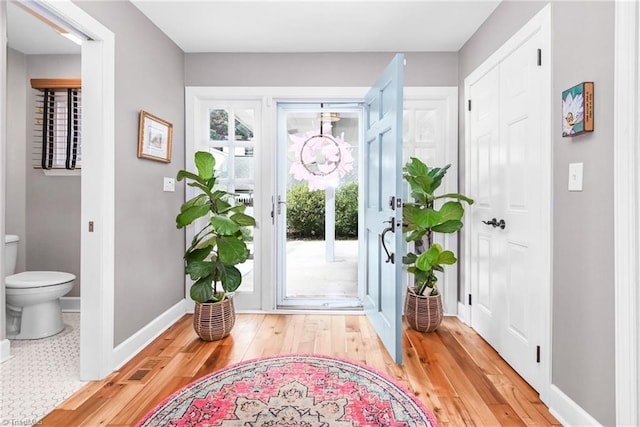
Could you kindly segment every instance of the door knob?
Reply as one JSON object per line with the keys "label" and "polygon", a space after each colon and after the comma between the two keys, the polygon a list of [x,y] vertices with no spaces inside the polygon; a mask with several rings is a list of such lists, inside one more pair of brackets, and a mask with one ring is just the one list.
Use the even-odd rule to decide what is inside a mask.
{"label": "door knob", "polygon": [[494,228],[498,227],[502,229],[504,229],[506,226],[504,219],[500,219],[499,221],[495,218],[490,219],[492,220],[487,221],[483,220],[482,222],[487,225],[491,225]]}
{"label": "door knob", "polygon": [[498,223],[496,218],[492,218],[491,220],[487,221],[483,220],[482,222],[487,225],[491,225],[495,228],[496,227]]}

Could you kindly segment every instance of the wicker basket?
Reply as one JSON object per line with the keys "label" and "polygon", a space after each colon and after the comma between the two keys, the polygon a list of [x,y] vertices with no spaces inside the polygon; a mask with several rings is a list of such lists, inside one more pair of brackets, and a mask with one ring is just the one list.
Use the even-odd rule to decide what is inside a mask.
{"label": "wicker basket", "polygon": [[410,327],[420,332],[434,332],[443,320],[443,311],[441,295],[433,296],[426,296],[418,295],[410,288],[408,288],[405,303],[405,307],[404,311],[407,322]]}
{"label": "wicker basket", "polygon": [[194,329],[201,339],[207,341],[214,341],[219,340],[227,336],[230,332],[234,325],[236,316],[234,307],[233,298],[227,297],[221,301],[213,303],[195,303],[193,322]]}

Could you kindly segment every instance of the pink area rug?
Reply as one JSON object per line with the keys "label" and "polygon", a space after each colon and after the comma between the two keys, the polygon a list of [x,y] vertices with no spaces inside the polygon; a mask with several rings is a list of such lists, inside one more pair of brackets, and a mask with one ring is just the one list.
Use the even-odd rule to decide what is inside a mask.
{"label": "pink area rug", "polygon": [[144,417],[136,426],[200,426],[269,427],[298,426],[303,427],[408,426],[439,426],[434,416],[419,400],[394,380],[364,365],[345,360],[319,355],[280,355],[240,363],[208,375],[173,394]]}

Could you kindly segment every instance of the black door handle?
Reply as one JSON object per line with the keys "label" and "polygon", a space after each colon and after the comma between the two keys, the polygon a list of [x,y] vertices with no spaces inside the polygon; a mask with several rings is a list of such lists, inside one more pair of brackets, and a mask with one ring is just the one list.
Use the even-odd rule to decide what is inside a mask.
{"label": "black door handle", "polygon": [[491,225],[494,228],[498,227],[502,229],[504,229],[506,226],[504,219],[500,219],[499,221],[495,218],[493,218],[489,221],[485,221],[483,220],[482,222],[487,225]]}
{"label": "black door handle", "polygon": [[395,264],[394,253],[389,252],[385,242],[385,236],[387,232],[392,231],[390,232],[395,232],[395,223],[394,218],[392,218],[388,221],[384,221],[384,223],[390,223],[390,226],[384,229],[381,235],[381,242],[384,250],[387,256],[385,263],[388,263]]}

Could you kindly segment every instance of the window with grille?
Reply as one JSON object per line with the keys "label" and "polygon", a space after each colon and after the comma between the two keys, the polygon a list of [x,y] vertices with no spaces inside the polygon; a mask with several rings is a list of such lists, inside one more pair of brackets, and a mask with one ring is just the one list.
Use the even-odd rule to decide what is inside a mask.
{"label": "window with grille", "polygon": [[79,79],[31,79],[32,87],[38,91],[35,102],[35,118],[32,148],[33,167],[45,170],[60,169],[74,170],[81,168],[81,88]]}

